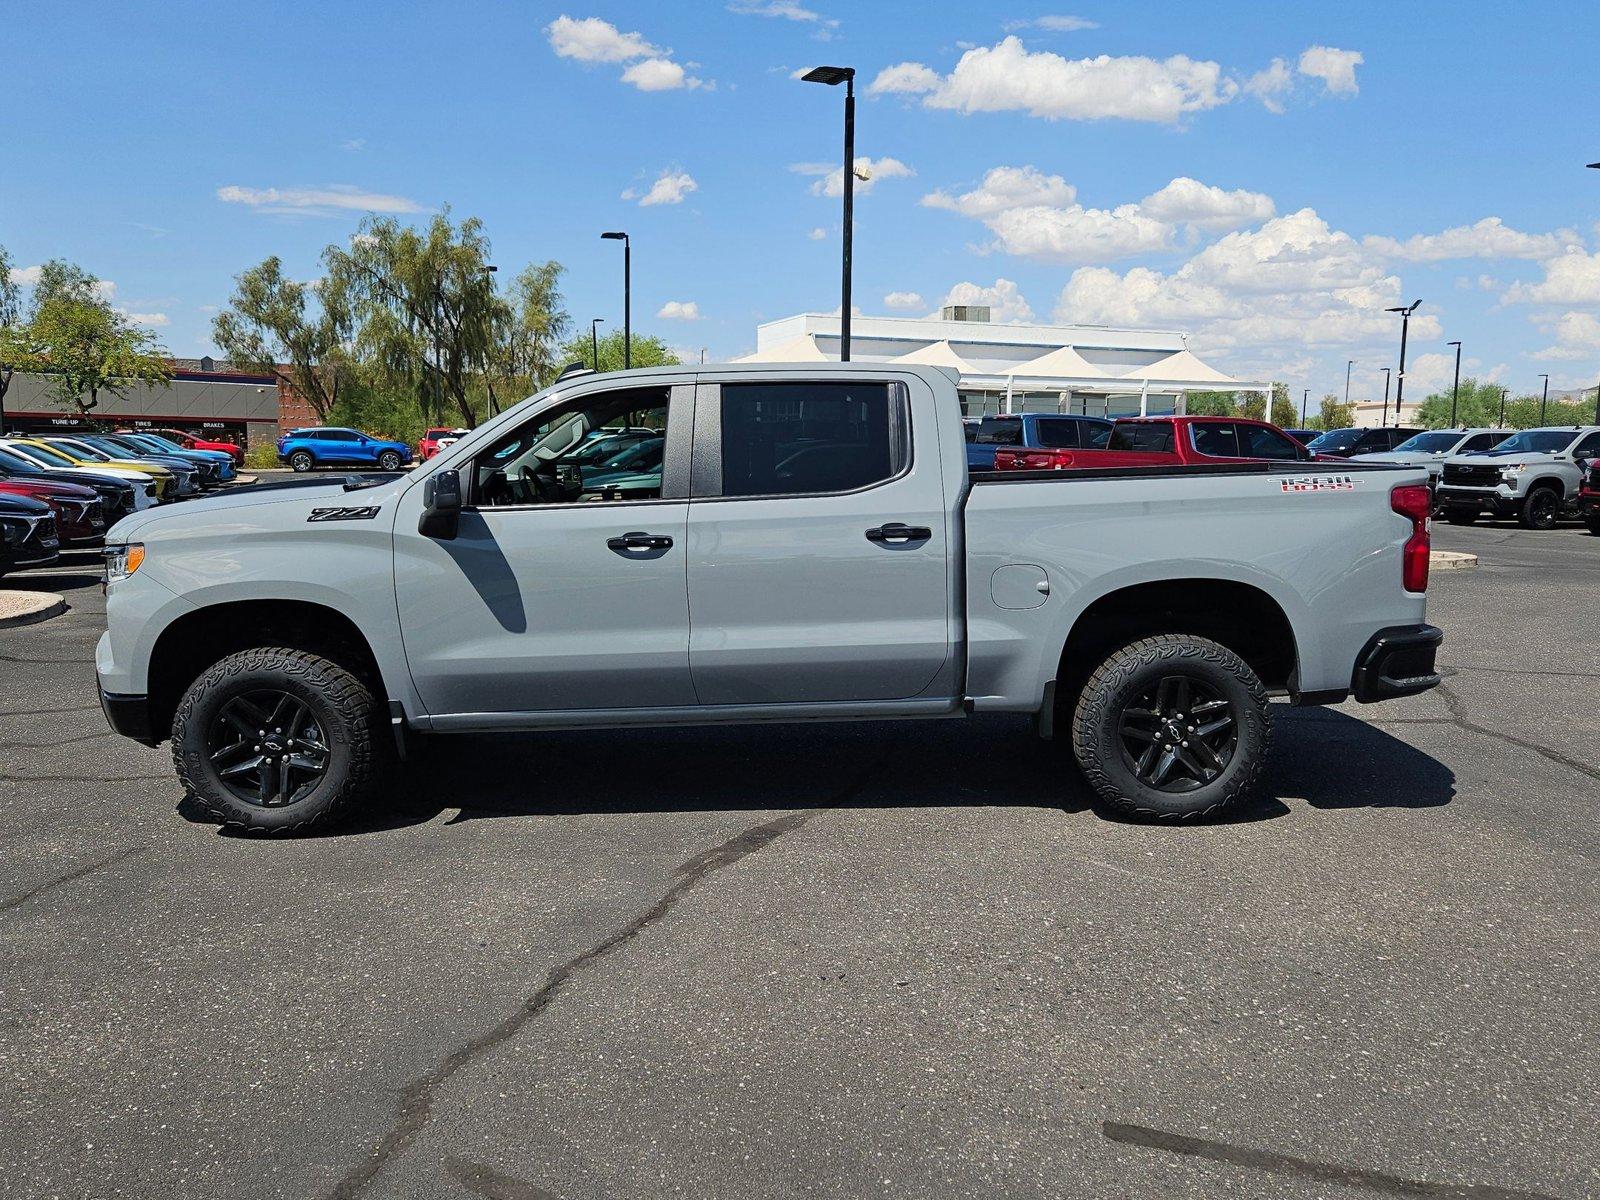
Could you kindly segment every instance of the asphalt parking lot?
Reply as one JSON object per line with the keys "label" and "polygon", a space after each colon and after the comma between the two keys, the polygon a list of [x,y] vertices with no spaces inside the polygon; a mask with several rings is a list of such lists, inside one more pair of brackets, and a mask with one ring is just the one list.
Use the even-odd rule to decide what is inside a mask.
{"label": "asphalt parking lot", "polygon": [[1438,526],[1436,547],[1477,551],[1480,569],[1435,573],[1429,618],[1446,629],[1444,688],[1387,706],[1278,710],[1267,796],[1233,821],[1187,829],[1124,824],[1098,814],[1062,759],[1020,720],[564,735],[438,742],[409,765],[390,806],[329,835],[285,842],[223,837],[182,802],[167,756],[109,735],[96,703],[90,655],[104,616],[93,558],[5,582],[65,592],[70,613],[0,638],[0,1196],[656,1197],[1007,1195],[1126,1197],[1589,1196],[1600,1192],[1600,839],[1599,540],[1581,532]]}

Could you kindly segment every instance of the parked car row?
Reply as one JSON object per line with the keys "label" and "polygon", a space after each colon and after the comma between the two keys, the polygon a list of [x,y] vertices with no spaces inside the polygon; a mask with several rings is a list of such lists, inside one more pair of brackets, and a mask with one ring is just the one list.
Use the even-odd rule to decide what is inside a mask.
{"label": "parked car row", "polygon": [[32,435],[14,433],[0,438],[0,574],[15,568],[49,564],[63,548],[86,548],[100,545],[108,528],[123,517],[157,504],[210,492],[237,479],[235,448],[207,449],[205,444],[185,444],[153,429],[110,433],[84,432]]}

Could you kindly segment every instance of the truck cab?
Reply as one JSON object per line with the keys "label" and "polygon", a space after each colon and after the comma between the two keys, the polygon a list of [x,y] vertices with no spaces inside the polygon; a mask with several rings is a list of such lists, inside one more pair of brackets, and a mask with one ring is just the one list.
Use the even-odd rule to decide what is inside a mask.
{"label": "truck cab", "polygon": [[[779,721],[959,718],[974,711],[1029,714],[1045,738],[1067,742],[1081,774],[1110,807],[1149,819],[1193,819],[1233,805],[1257,780],[1270,738],[1269,695],[1304,704],[1405,695],[1433,686],[1437,630],[1424,624],[1429,498],[1420,469],[1255,461],[1146,471],[968,473],[955,375],[939,367],[844,364],[741,364],[574,375],[480,426],[407,476],[235,492],[119,523],[108,539],[107,630],[95,655],[104,706],[114,728],[152,744],[171,738],[178,775],[203,807],[225,823],[256,830],[301,830],[375,795],[382,765],[422,734]],[[621,466],[591,451],[623,430],[632,458]]]}

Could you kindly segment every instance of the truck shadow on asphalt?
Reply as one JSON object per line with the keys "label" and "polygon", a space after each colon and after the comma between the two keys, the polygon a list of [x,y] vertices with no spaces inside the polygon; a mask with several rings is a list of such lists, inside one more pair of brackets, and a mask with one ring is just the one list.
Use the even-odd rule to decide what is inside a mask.
{"label": "truck shadow on asphalt", "polygon": [[[769,811],[815,808],[1037,807],[1122,821],[1085,786],[1062,746],[1038,741],[1027,718],[991,716],[962,721],[709,727],[488,736],[461,735],[416,740],[385,801],[319,836],[348,836],[420,824],[452,811],[449,823],[504,818],[636,812]],[[1374,726],[1334,710],[1296,710],[1274,705],[1275,743],[1258,798],[1209,824],[1252,823],[1288,816],[1295,804],[1326,811],[1376,807],[1425,808],[1446,805],[1454,796],[1454,774],[1436,759]],[[841,789],[853,779],[861,781],[840,800]],[[193,819],[194,807],[186,802],[179,809]]]}

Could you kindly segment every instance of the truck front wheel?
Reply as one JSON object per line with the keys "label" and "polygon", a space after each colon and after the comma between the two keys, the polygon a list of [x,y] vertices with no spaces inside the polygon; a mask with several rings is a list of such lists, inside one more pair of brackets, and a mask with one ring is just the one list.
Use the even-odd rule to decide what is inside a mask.
{"label": "truck front wheel", "polygon": [[173,756],[178,779],[207,813],[226,826],[262,833],[300,832],[332,821],[338,814],[366,798],[377,781],[389,744],[373,694],[360,679],[333,661],[308,652],[281,647],[262,647],[236,652],[213,665],[192,684],[179,704],[172,730]]}
{"label": "truck front wheel", "polygon": [[1523,502],[1518,514],[1519,521],[1525,528],[1544,531],[1551,529],[1555,526],[1561,507],[1562,499],[1559,491],[1547,486],[1540,486],[1530,490]]}
{"label": "truck front wheel", "polygon": [[1088,782],[1106,803],[1125,815],[1146,819],[1185,820],[1214,814],[1247,794],[1256,784],[1269,747],[1271,727],[1264,687],[1248,663],[1219,643],[1194,635],[1166,634],[1139,640],[1112,652],[1091,675],[1077,699],[1071,723],[1073,753]]}

